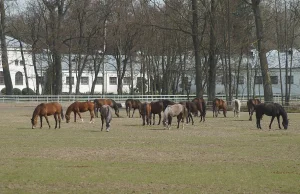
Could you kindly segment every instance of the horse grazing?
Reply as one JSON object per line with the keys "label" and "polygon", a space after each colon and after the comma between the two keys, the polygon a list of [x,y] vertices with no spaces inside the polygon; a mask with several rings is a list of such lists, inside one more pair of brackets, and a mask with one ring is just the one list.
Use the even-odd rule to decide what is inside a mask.
{"label": "horse grazing", "polygon": [[281,130],[280,121],[280,117],[281,115],[283,120],[282,124],[285,130],[286,129],[288,128],[288,123],[287,114],[283,107],[279,104],[275,103],[261,103],[255,106],[256,114],[256,120],[257,128],[260,129],[261,129],[260,121],[263,115],[264,114],[265,114],[272,117],[269,125],[269,129],[271,129],[271,126],[273,121],[275,117],[277,117],[278,125]]}
{"label": "horse grazing", "polygon": [[247,102],[247,106],[249,114],[249,120],[252,121],[252,117],[253,113],[255,110],[255,105],[257,105],[261,103],[262,102],[258,99],[249,99]]}
{"label": "horse grazing", "polygon": [[65,117],[66,117],[66,121],[68,124],[70,120],[70,116],[71,112],[74,112],[74,122],[76,122],[76,115],[77,113],[83,123],[83,120],[80,113],[88,111],[90,112],[91,120],[90,118],[90,123],[93,122],[94,114],[94,103],[90,101],[82,102],[75,101],[75,102],[70,105],[67,109]]}
{"label": "horse grazing", "polygon": [[142,104],[141,107],[141,114],[143,122],[143,127],[147,122],[147,125],[151,125],[151,104],[146,102]]}
{"label": "horse grazing", "polygon": [[[204,99],[202,98],[196,98],[191,101],[196,104],[197,108],[200,113],[200,122],[203,121],[203,122],[205,121],[206,111],[206,104]],[[198,116],[198,113],[197,114]]]}
{"label": "horse grazing", "polygon": [[234,115],[234,117],[238,117],[239,119],[240,115],[241,101],[238,99],[234,99],[233,101],[232,99],[232,104]]}
{"label": "horse grazing", "polygon": [[217,117],[219,113],[219,110],[223,110],[223,114],[225,118],[226,117],[227,109],[227,104],[224,100],[216,98],[215,100],[214,98],[213,105],[213,117]]}
{"label": "horse grazing", "polygon": [[167,127],[169,130],[172,122],[172,118],[176,116],[177,116],[177,121],[178,123],[177,128],[179,128],[179,124],[181,120],[182,124],[182,129],[184,129],[184,118],[187,118],[188,114],[187,108],[184,105],[180,104],[173,104],[175,105],[170,105],[166,108],[164,112],[164,116],[163,120],[164,128]]}
{"label": "horse grazing", "polygon": [[118,118],[119,116],[119,107],[118,105],[114,100],[110,99],[95,99],[94,102],[94,112],[97,118],[98,116],[98,112],[100,108],[104,105],[108,105],[115,110],[115,113]]}
{"label": "horse grazing", "polygon": [[112,115],[111,108],[109,105],[103,105],[100,109],[101,119],[102,123],[101,132],[103,129],[104,120],[106,123],[106,131],[109,132],[110,128],[110,123],[112,119]]}
{"label": "horse grazing", "polygon": [[163,110],[163,102],[161,101],[155,101],[157,102],[152,102],[150,103],[151,107],[151,114],[153,114],[153,125],[155,125],[155,114],[158,114],[159,116],[159,120],[158,125],[160,124],[161,120],[161,113]]}
{"label": "horse grazing", "polygon": [[36,127],[38,115],[40,118],[40,128],[42,128],[42,117],[46,117],[45,118],[50,129],[50,125],[48,120],[48,116],[53,115],[54,115],[55,123],[55,130],[57,127],[57,119],[59,122],[59,129],[60,127],[61,119],[64,119],[64,116],[62,107],[59,103],[55,102],[51,102],[53,103],[42,103],[37,106],[33,112],[33,114],[31,120],[32,125],[32,129]]}
{"label": "horse grazing", "polygon": [[135,110],[137,109],[139,110],[140,118],[141,116],[141,111],[142,103],[138,100],[131,99],[127,99],[125,102],[127,117],[128,115],[130,119],[130,112],[132,108],[133,110],[133,112],[131,117],[133,117]]}

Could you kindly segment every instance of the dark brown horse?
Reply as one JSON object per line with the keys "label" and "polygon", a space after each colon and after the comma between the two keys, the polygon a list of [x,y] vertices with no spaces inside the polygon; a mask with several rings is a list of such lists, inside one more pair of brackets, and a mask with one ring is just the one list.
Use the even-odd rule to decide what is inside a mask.
{"label": "dark brown horse", "polygon": [[153,114],[153,125],[155,125],[155,114],[158,114],[159,116],[159,120],[158,125],[160,124],[161,120],[161,112],[163,111],[164,105],[163,107],[163,102],[161,101],[155,101],[157,102],[152,102],[150,103],[151,107],[151,114]]}
{"label": "dark brown horse", "polygon": [[74,122],[76,122],[76,114],[78,114],[78,115],[82,121],[84,121],[83,120],[80,113],[88,111],[90,112],[91,120],[90,118],[90,123],[93,122],[94,114],[94,103],[90,101],[83,102],[79,102],[77,101],[73,103],[68,107],[68,108],[66,112],[65,118],[66,116],[66,121],[68,124],[70,120],[70,116],[71,112],[74,112]]}
{"label": "dark brown horse", "polygon": [[190,120],[192,121],[192,125],[194,125],[193,115],[197,115],[198,114],[198,110],[197,105],[193,102],[187,101],[183,101],[178,103],[181,104],[185,106],[186,107],[188,112],[187,123],[191,121]]}
{"label": "dark brown horse", "polygon": [[288,128],[288,123],[287,114],[283,107],[279,104],[275,103],[261,103],[257,105],[255,105],[256,115],[256,120],[257,128],[260,129],[261,129],[260,121],[261,121],[263,114],[265,114],[272,117],[269,125],[269,129],[271,129],[271,126],[273,121],[275,117],[277,117],[278,125],[281,130],[280,121],[280,117],[281,115],[283,120],[282,124],[285,130],[286,129]]}
{"label": "dark brown horse", "polygon": [[94,102],[94,112],[97,118],[98,116],[98,112],[102,106],[103,105],[108,105],[115,110],[115,113],[118,118],[119,116],[119,109],[118,105],[114,100],[110,99],[95,99]]}
{"label": "dark brown horse", "polygon": [[140,116],[141,118],[141,111],[142,103],[138,100],[131,99],[127,99],[125,102],[126,112],[128,117],[130,118],[130,112],[132,108],[133,110],[133,112],[131,117],[133,117],[135,110],[138,109]]}
{"label": "dark brown horse", "polygon": [[204,99],[202,98],[196,98],[191,101],[196,104],[197,108],[200,113],[200,122],[203,121],[203,122],[205,121],[206,111],[206,103]]}
{"label": "dark brown horse", "polygon": [[249,99],[247,102],[247,106],[249,114],[249,120],[252,121],[252,117],[253,113],[255,110],[255,106],[261,103],[262,102],[258,99]]}
{"label": "dark brown horse", "polygon": [[172,105],[174,105],[176,103],[167,99],[163,99],[165,100],[161,100],[163,104],[163,112],[165,110],[167,106]]}
{"label": "dark brown horse", "polygon": [[40,128],[42,128],[42,117],[46,117],[45,118],[50,129],[50,125],[48,120],[48,116],[53,115],[54,115],[55,123],[55,130],[57,127],[57,119],[59,122],[59,129],[60,127],[61,119],[64,119],[64,116],[62,107],[59,103],[55,102],[51,102],[53,103],[42,103],[37,106],[34,111],[31,119],[32,127],[32,129],[36,127],[38,115],[40,118]]}
{"label": "dark brown horse", "polygon": [[219,110],[223,110],[223,114],[225,118],[226,117],[227,109],[227,105],[226,101],[225,101],[221,99],[216,98],[215,100],[214,98],[213,105],[213,117],[217,117],[219,112]]}
{"label": "dark brown horse", "polygon": [[145,124],[150,125],[151,125],[151,104],[146,102],[142,104],[141,107],[141,114],[143,122],[143,127]]}

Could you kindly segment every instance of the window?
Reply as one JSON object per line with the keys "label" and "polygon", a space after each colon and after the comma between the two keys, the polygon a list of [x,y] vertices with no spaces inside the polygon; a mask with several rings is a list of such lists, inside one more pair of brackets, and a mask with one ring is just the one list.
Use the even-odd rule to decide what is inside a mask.
{"label": "window", "polygon": [[15,65],[18,66],[19,64],[19,62],[16,58],[15,63]]}
{"label": "window", "polygon": [[126,85],[130,85],[131,83],[131,78],[129,77],[124,77],[123,80],[123,84]]}
{"label": "window", "polygon": [[278,76],[270,76],[271,82],[273,84],[278,84]]}
{"label": "window", "polygon": [[81,77],[81,84],[84,85],[88,85],[89,83],[89,77]]}
{"label": "window", "polygon": [[294,77],[292,76],[288,76],[287,79],[287,83],[290,84],[294,84]]}
{"label": "window", "polygon": [[110,77],[109,80],[110,85],[117,85],[117,77]]}
{"label": "window", "polygon": [[244,76],[239,76],[238,84],[244,84]]}
{"label": "window", "polygon": [[23,85],[23,74],[21,72],[17,72],[15,75],[15,85]]}
{"label": "window", "polygon": [[4,85],[4,76],[3,71],[0,71],[0,85]]}
{"label": "window", "polygon": [[103,85],[104,82],[103,77],[97,77],[96,84],[97,85]]}
{"label": "window", "polygon": [[[66,77],[66,85],[69,85],[70,81],[70,77]],[[74,85],[74,77],[71,77],[71,84]]]}
{"label": "window", "polygon": [[255,84],[262,84],[263,83],[262,80],[262,76],[255,76]]}
{"label": "window", "polygon": [[25,64],[23,60],[21,60],[20,63],[20,65],[24,65]]}

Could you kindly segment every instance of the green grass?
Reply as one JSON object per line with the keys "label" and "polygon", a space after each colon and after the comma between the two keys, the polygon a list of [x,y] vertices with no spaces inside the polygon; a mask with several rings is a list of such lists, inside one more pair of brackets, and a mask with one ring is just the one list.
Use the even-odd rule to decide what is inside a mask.
{"label": "green grass", "polygon": [[53,128],[49,130],[44,120],[43,129],[31,129],[30,119],[34,106],[25,107],[24,104],[0,105],[0,109],[5,110],[0,113],[1,122],[0,137],[0,193],[300,193],[300,143],[299,114],[293,113],[289,114],[290,125],[288,130],[278,130],[277,122],[273,122],[273,130],[268,130],[270,117],[264,116],[262,123],[263,130],[256,129],[255,121],[248,121],[248,114],[243,112],[241,118],[232,118],[232,112],[228,112],[228,118],[212,118],[212,113],[208,110],[206,123],[200,123],[197,117],[194,127],[190,124],[186,126],[184,130],[176,128],[174,120],[171,130],[164,130],[162,126],[141,126],[141,120],[136,114],[134,118],[126,118],[125,110],[121,110],[121,118],[113,118],[111,132],[100,131],[100,118],[96,119],[94,124],[89,123],[88,113],[82,113],[85,122],[69,123],[62,122],[62,128],[54,130],[54,117],[48,118]]}

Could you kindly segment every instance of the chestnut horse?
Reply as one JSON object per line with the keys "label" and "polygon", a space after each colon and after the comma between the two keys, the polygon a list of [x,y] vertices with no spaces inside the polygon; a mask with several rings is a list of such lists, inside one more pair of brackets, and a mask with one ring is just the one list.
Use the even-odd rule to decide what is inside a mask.
{"label": "chestnut horse", "polygon": [[287,114],[283,107],[280,104],[276,103],[261,103],[257,105],[255,105],[256,115],[256,120],[257,128],[260,129],[261,129],[260,121],[261,121],[263,114],[265,114],[272,117],[269,125],[269,129],[271,129],[271,126],[273,121],[275,117],[277,117],[278,125],[281,130],[280,121],[280,117],[281,115],[283,120],[282,124],[285,130],[286,129],[288,128],[288,123]]}
{"label": "chestnut horse", "polygon": [[196,104],[197,108],[200,113],[200,122],[203,121],[203,122],[205,121],[206,111],[206,103],[204,99],[202,98],[196,98],[191,101],[194,102]]}
{"label": "chestnut horse", "polygon": [[42,103],[37,106],[34,111],[32,117],[31,121],[32,125],[32,129],[36,127],[38,115],[40,118],[40,128],[42,128],[42,117],[46,117],[45,118],[50,129],[50,125],[48,120],[48,116],[53,115],[54,115],[55,123],[55,130],[57,127],[57,119],[59,122],[59,129],[60,127],[61,119],[64,119],[64,116],[62,107],[59,103],[55,102],[51,102],[53,103]]}
{"label": "chestnut horse", "polygon": [[155,114],[158,114],[159,116],[159,120],[158,125],[160,124],[161,120],[161,112],[163,111],[164,105],[163,107],[163,102],[161,101],[155,101],[157,102],[152,102],[150,103],[151,107],[151,114],[153,114],[153,125],[155,125]]}
{"label": "chestnut horse", "polygon": [[91,120],[90,118],[90,123],[93,122],[94,114],[94,103],[90,101],[82,102],[75,101],[75,102],[71,104],[68,108],[66,112],[65,119],[66,117],[66,121],[68,124],[70,120],[70,116],[71,112],[74,112],[74,122],[76,122],[76,115],[77,113],[83,123],[83,120],[80,113],[88,111],[90,112]]}
{"label": "chestnut horse", "polygon": [[140,118],[141,116],[141,109],[142,103],[138,100],[131,99],[127,99],[125,102],[125,104],[127,116],[129,116],[130,119],[130,112],[132,108],[133,110],[133,112],[131,117],[133,117],[135,110],[137,109],[139,110]]}
{"label": "chestnut horse", "polygon": [[227,104],[224,100],[216,98],[215,100],[214,98],[213,105],[213,117],[217,117],[219,112],[219,110],[223,110],[223,114],[225,118],[226,117],[227,109]]}
{"label": "chestnut horse", "polygon": [[172,118],[176,116],[178,124],[177,123],[177,128],[179,128],[179,124],[181,120],[182,124],[182,129],[184,129],[184,119],[187,118],[188,114],[187,108],[184,105],[180,104],[175,104],[173,105],[169,105],[164,111],[164,116],[163,120],[164,128],[167,127],[169,129],[170,129],[172,121]]}
{"label": "chestnut horse", "polygon": [[114,109],[115,111],[116,116],[119,117],[119,109],[118,105],[114,100],[110,99],[95,99],[94,102],[94,112],[97,118],[98,117],[98,113],[99,109],[103,106],[101,105],[108,105]]}
{"label": "chestnut horse", "polygon": [[142,104],[141,107],[141,114],[143,122],[143,127],[145,124],[150,125],[151,125],[151,104],[146,102]]}
{"label": "chestnut horse", "polygon": [[249,120],[252,121],[252,117],[253,113],[255,110],[255,106],[261,103],[262,102],[258,99],[249,99],[247,102],[247,106],[249,114]]}

